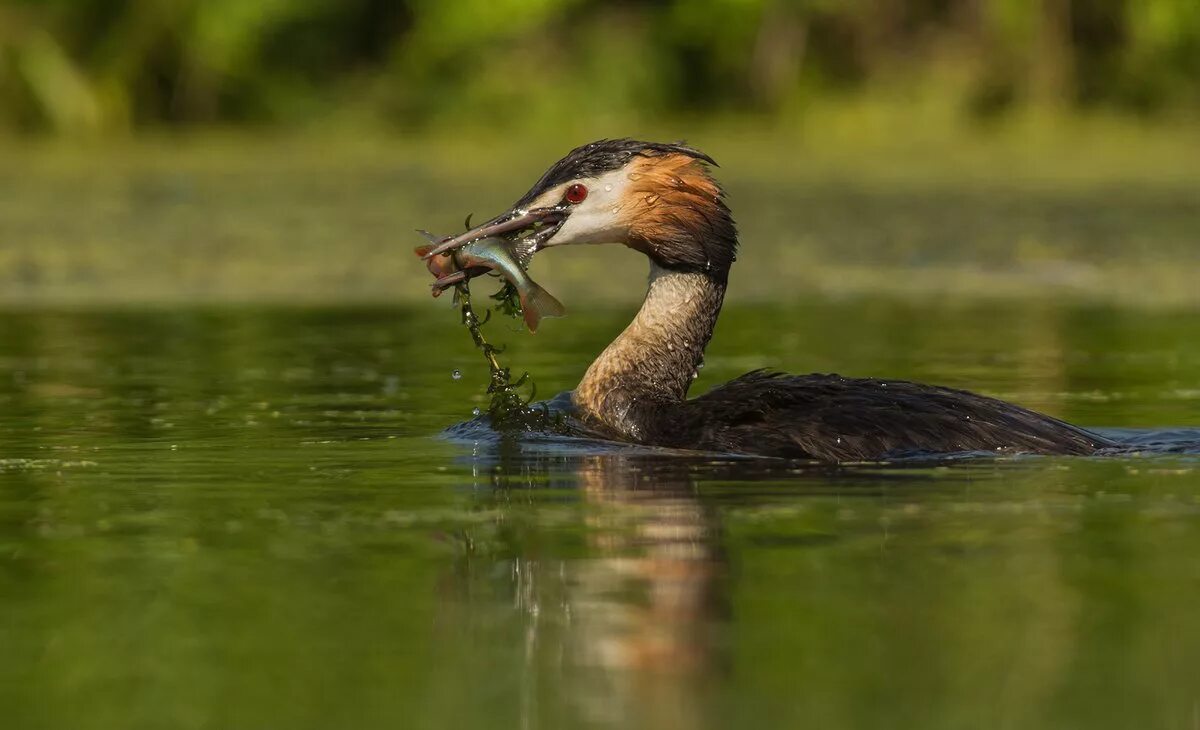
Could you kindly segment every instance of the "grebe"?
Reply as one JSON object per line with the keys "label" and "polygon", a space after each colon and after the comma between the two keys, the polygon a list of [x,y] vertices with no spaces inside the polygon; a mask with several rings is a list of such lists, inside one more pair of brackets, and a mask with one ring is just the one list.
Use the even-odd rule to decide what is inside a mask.
{"label": "grebe", "polygon": [[1101,437],[1061,421],[1006,402],[960,390],[890,379],[852,378],[824,374],[794,375],[754,370],[691,400],[686,396],[718,318],[738,243],[737,231],[722,189],[710,172],[716,161],[687,145],[618,139],[599,141],[576,148],[552,166],[508,212],[432,248],[431,257],[491,235],[509,236],[524,261],[543,248],[570,244],[621,243],[646,255],[651,260],[648,293],[634,320],[592,363],[570,397],[578,416],[589,428],[615,439],[649,445],[835,462],[876,460],[905,455],[987,451],[1030,452],[1044,454],[1090,454],[1110,443]]}

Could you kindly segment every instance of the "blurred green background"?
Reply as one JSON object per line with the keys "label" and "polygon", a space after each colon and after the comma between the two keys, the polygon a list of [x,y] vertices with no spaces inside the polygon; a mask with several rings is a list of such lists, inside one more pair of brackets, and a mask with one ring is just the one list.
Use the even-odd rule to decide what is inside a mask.
{"label": "blurred green background", "polygon": [[[688,140],[716,157],[743,233],[743,262],[735,272],[734,298],[777,299],[791,292],[1068,298],[1170,306],[1200,304],[1191,270],[1200,265],[1200,3],[1190,0],[944,0],[861,2],[750,0],[460,0],[0,0],[0,302],[282,301],[388,301],[424,297],[424,272],[409,257],[416,227],[453,231],[468,212],[488,216],[518,197],[547,165],[574,145],[608,135]],[[577,251],[539,257],[536,275],[583,298],[633,300],[641,288],[592,276],[599,267],[642,269],[626,251]]]}
{"label": "blurred green background", "polygon": [[952,98],[965,115],[984,119],[1030,103],[1160,114],[1195,109],[1200,100],[1200,4],[1190,0],[884,0],[867,2],[754,0],[457,0],[6,0],[0,6],[0,119],[9,128],[75,134],[214,124],[312,124],[350,116],[408,130],[473,117],[489,126],[526,127],[569,122],[576,117],[657,120],[669,115],[727,113],[785,118],[828,96],[927,85]]}

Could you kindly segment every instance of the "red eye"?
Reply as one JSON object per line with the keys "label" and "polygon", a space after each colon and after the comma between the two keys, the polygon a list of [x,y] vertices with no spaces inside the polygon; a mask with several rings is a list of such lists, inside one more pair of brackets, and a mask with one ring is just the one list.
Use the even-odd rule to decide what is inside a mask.
{"label": "red eye", "polygon": [[572,204],[578,204],[584,201],[588,194],[587,186],[577,183],[568,187],[565,193],[564,197],[566,201]]}

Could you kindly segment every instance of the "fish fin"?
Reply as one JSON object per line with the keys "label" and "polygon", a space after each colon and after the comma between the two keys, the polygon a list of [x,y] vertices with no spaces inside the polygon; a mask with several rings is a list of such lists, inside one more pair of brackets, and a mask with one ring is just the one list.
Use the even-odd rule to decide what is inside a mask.
{"label": "fish fin", "polygon": [[421,246],[414,249],[418,257],[425,258],[434,247],[442,242],[445,238],[436,236],[428,231],[421,229],[416,229],[416,231],[428,240],[431,244]]}
{"label": "fish fin", "polygon": [[528,292],[520,297],[523,314],[526,324],[531,332],[536,332],[538,324],[543,317],[562,317],[566,315],[566,307],[545,289],[535,283],[531,282],[531,286]]}

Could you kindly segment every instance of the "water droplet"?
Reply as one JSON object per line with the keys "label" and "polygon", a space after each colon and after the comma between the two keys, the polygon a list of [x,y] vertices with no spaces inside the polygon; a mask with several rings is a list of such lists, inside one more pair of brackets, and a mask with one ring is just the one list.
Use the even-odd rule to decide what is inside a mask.
{"label": "water droplet", "polygon": [[698,370],[694,370],[691,376],[693,380],[697,379],[699,377],[699,373]]}
{"label": "water droplet", "polygon": [[668,343],[667,347],[669,351],[671,351],[673,352],[675,348],[673,344],[669,343]]}
{"label": "water droplet", "polygon": [[481,415],[482,411],[479,407],[475,407],[472,411],[472,415],[477,417]]}
{"label": "water droplet", "polygon": [[659,200],[660,196],[659,194],[650,194],[645,198],[645,202],[650,205],[654,204]]}
{"label": "water droplet", "polygon": [[705,368],[706,362],[702,361],[697,364],[696,368],[697,370],[701,370]]}
{"label": "water droplet", "polygon": [[612,191],[614,185],[610,184],[606,184],[604,187],[604,191],[608,192]]}
{"label": "water droplet", "polygon": [[462,375],[461,371],[458,369],[454,369],[451,374],[452,379],[457,381],[461,379]]}

